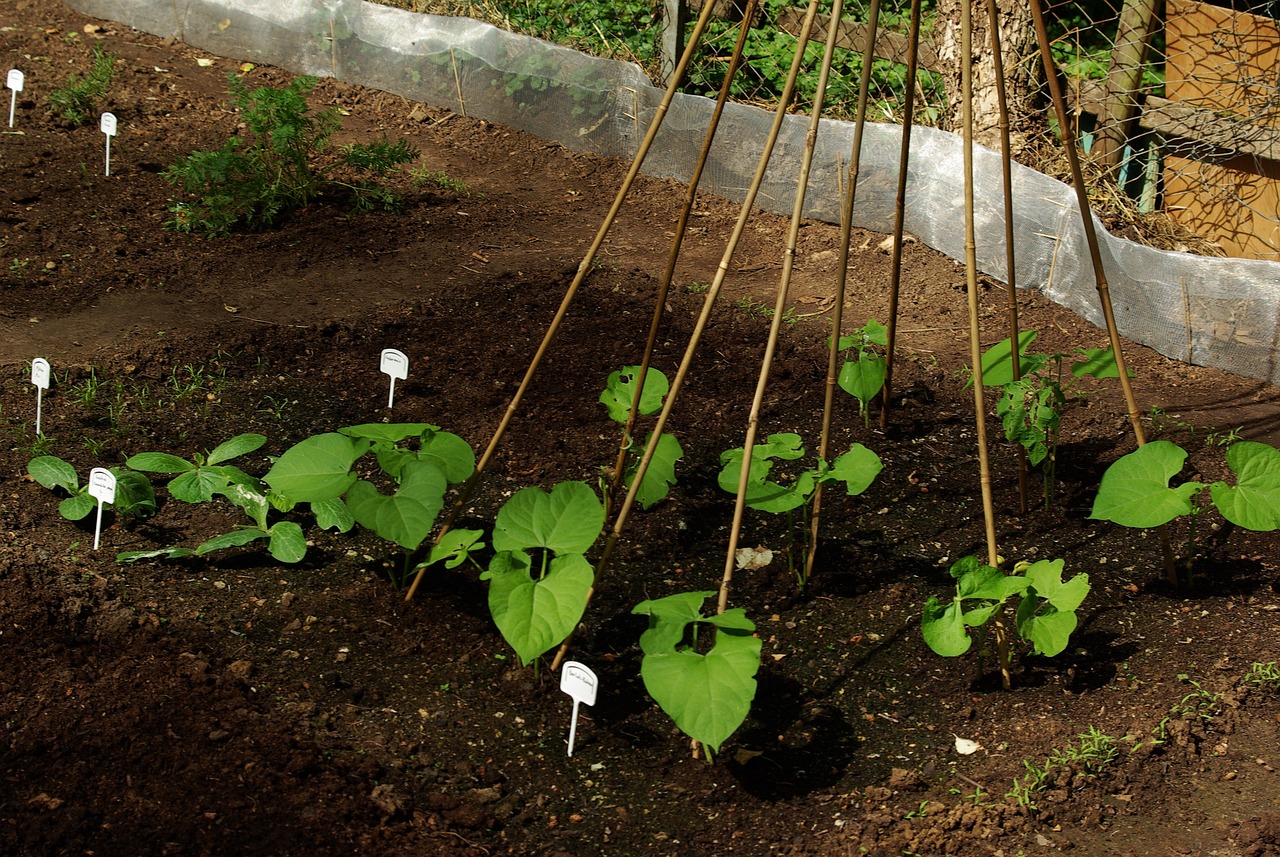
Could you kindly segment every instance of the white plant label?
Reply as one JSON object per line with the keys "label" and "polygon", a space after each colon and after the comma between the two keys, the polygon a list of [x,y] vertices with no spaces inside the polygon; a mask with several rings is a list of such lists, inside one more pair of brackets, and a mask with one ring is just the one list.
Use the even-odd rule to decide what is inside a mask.
{"label": "white plant label", "polygon": [[105,136],[105,175],[110,177],[111,139],[117,132],[117,120],[113,113],[107,112],[102,114],[100,122],[100,130]]}
{"label": "white plant label", "polygon": [[8,127],[13,129],[15,120],[16,94],[24,89],[24,73],[17,69],[11,69],[8,73],[5,86],[11,90],[11,103]]}
{"label": "white plant label", "polygon": [[115,502],[116,486],[116,479],[113,473],[105,468],[98,467],[92,469],[89,474],[88,489],[89,495],[98,501],[93,550],[97,550],[99,545],[103,508],[104,504]]}
{"label": "white plant label", "polygon": [[37,389],[36,435],[40,436],[42,432],[42,397],[43,391],[49,388],[51,375],[50,365],[46,359],[39,357],[32,359],[31,374],[31,382]]}
{"label": "white plant label", "polygon": [[592,670],[583,664],[575,661],[567,661],[562,665],[560,689],[573,699],[573,706],[568,744],[568,756],[573,756],[580,702],[591,706],[596,704],[598,681]]}
{"label": "white plant label", "polygon": [[400,380],[406,380],[408,376],[409,360],[405,354],[395,348],[388,348],[381,351],[380,364],[380,369],[382,373],[390,376],[390,388],[387,408],[392,409],[394,402],[395,381]]}

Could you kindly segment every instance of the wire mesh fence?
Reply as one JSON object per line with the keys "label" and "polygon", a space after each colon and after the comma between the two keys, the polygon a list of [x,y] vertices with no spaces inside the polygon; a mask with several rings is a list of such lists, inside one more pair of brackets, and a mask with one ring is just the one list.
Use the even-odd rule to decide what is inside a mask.
{"label": "wire mesh fence", "polygon": [[[1067,0],[1045,3],[1047,33],[1055,66],[1069,103],[1069,135],[1090,158],[1094,197],[1119,220],[1131,223],[1154,214],[1168,214],[1170,247],[1280,261],[1280,1],[1234,0],[1235,9],[1192,0]],[[637,62],[655,79],[663,67],[661,26],[677,0],[617,0],[604,15],[595,0],[382,0],[415,11],[469,16],[613,58]],[[913,122],[957,131],[959,0],[922,1],[917,78],[909,80],[906,64],[911,0],[885,0],[880,6],[867,114],[870,121],[903,122],[910,89]],[[998,0],[1004,75],[1009,84],[1015,131],[1015,155],[1029,165],[1055,175],[1051,140],[1064,136],[1047,105],[1037,44],[1022,0]],[[746,43],[744,65],[730,90],[734,100],[761,105],[777,104],[805,13],[796,0],[760,0]],[[871,0],[850,0],[843,9],[823,111],[836,119],[854,116]],[[721,85],[744,12],[745,0],[708,0],[717,6],[683,86],[683,91],[713,96]],[[823,0],[790,108],[806,113],[814,102],[831,1]],[[979,66],[989,60],[986,4],[974,3],[975,52]],[[992,75],[975,69],[975,114],[994,128],[994,111],[980,90],[993,84]],[[702,0],[694,0],[687,14],[696,14]],[[1189,240],[1187,229],[1205,240]]]}

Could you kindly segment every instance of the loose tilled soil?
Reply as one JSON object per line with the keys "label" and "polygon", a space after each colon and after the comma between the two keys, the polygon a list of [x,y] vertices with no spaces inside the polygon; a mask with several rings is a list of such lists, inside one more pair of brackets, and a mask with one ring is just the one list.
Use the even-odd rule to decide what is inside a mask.
{"label": "loose tilled soil", "polygon": [[[1087,381],[1067,414],[1052,510],[1018,515],[1013,451],[991,445],[1000,552],[1011,559],[1059,557],[1093,583],[1070,648],[1057,658],[1018,657],[1012,692],[979,675],[975,658],[938,658],[921,641],[918,615],[928,595],[947,596],[951,560],[985,552],[972,402],[963,385],[967,330],[962,269],[919,244],[907,246],[896,398],[888,430],[863,430],[852,399],[839,400],[837,445],[863,441],[885,459],[883,474],[863,497],[827,496],[817,574],[802,594],[785,566],[783,522],[748,514],[743,543],[776,549],[774,565],[737,575],[730,602],[752,616],[765,647],[753,711],[712,764],[698,758],[640,683],[638,600],[719,585],[733,500],[716,487],[719,451],[742,443],[785,245],[786,221],[759,214],[747,229],[671,427],[687,449],[672,498],[634,517],[571,652],[600,676],[598,703],[582,710],[574,756],[566,757],[570,702],[549,670],[523,669],[491,622],[476,572],[431,570],[412,603],[388,578],[397,553],[369,535],[316,531],[304,562],[285,566],[254,545],[190,560],[116,565],[116,551],[197,543],[236,524],[235,514],[165,499],[150,520],[107,518],[97,552],[91,524],[60,519],[56,495],[26,477],[28,459],[47,450],[87,471],[148,449],[191,456],[243,431],[263,432],[273,455],[307,435],[388,417],[379,350],[396,346],[411,357],[410,377],[396,387],[395,420],[437,423],[484,448],[624,176],[626,164],[571,153],[518,132],[351,85],[323,81],[312,102],[344,110],[343,141],[402,136],[421,148],[420,165],[466,183],[464,191],[398,181],[406,212],[351,215],[335,200],[311,206],[271,232],[212,240],[164,230],[173,191],[159,173],[181,155],[219,146],[238,126],[226,100],[226,74],[242,65],[80,15],[47,0],[14,0],[0,7],[0,60],[26,73],[13,128],[0,136],[3,347],[0,590],[0,853],[15,855],[965,854],[1280,855],[1280,690],[1243,678],[1279,655],[1278,540],[1202,519],[1195,542],[1197,585],[1173,592],[1164,583],[1156,537],[1086,520],[1102,469],[1134,445],[1117,389]],[[682,190],[667,181],[641,180],[513,421],[468,514],[483,522],[515,488],[595,477],[615,455],[617,431],[595,399],[609,371],[639,359]],[[1208,482],[1224,473],[1212,432],[1280,443],[1275,387],[1174,362],[1134,345],[1127,348],[1147,431],[1190,448],[1192,470]],[[811,222],[800,231],[795,290],[760,418],[763,432],[796,431],[817,444],[837,230]],[[737,213],[733,204],[700,199],[670,297],[655,364],[672,374]],[[87,65],[93,43],[120,57],[107,108],[120,119],[108,179],[97,124],[68,130],[47,116],[43,96]],[[848,318],[885,317],[889,262],[878,234],[855,234]],[[1106,345],[1103,333],[1029,293],[1018,295],[1024,323],[1048,352]],[[1115,739],[1108,764],[1059,763],[1025,806],[1006,796],[1028,769],[1079,746],[1090,729]],[[55,367],[38,443],[28,360],[39,354]],[[984,340],[1002,339],[1004,286],[981,286]],[[288,72],[256,67],[251,83],[283,85]],[[956,737],[981,745],[960,756]]]}

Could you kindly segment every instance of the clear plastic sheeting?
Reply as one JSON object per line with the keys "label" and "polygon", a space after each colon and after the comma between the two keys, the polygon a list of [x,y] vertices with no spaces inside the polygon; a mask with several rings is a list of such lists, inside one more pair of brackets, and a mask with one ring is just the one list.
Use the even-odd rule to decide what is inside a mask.
{"label": "clear plastic sheeting", "polygon": [[[663,98],[637,65],[593,58],[565,48],[466,19],[418,14],[356,0],[65,0],[75,9],[235,59],[271,63],[303,75],[330,76],[519,129],[575,150],[630,160]],[[1175,359],[1280,383],[1280,263],[1210,258],[1156,250],[1111,236],[1097,223],[1103,260],[1119,328],[1125,336]],[[1016,284],[1034,289],[1101,327],[1101,311],[1074,191],[1056,180],[1014,164]],[[963,144],[956,135],[920,127],[913,134],[904,226],[924,243],[956,259],[963,259]],[[745,105],[728,106],[700,189],[734,200],[742,200],[758,162],[773,114]],[[899,126],[872,124],[865,129],[854,218],[856,225],[887,233],[892,227],[900,149]],[[680,95],[675,99],[643,168],[647,174],[684,180],[691,174],[714,104],[706,98]],[[974,159],[978,267],[993,277],[1007,282],[1000,156],[979,147]],[[808,216],[836,223],[852,139],[852,124],[833,120],[822,123],[806,203]],[[805,116],[789,116],[757,202],[767,210],[790,213],[808,122]]]}

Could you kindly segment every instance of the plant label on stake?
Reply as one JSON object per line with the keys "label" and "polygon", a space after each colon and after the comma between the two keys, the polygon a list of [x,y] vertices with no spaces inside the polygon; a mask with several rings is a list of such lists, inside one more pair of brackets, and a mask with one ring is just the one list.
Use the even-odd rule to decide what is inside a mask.
{"label": "plant label on stake", "polygon": [[89,474],[88,489],[89,495],[97,500],[97,515],[95,529],[93,550],[98,550],[102,520],[103,506],[107,503],[115,502],[116,486],[116,479],[113,473],[105,468],[98,467],[92,469]]}
{"label": "plant label on stake", "polygon": [[11,90],[11,103],[8,127],[13,129],[15,120],[16,94],[24,89],[24,76],[23,72],[17,69],[11,69],[8,73],[6,83],[6,87]]}
{"label": "plant label on stake", "polygon": [[409,361],[405,354],[395,348],[386,348],[381,353],[380,368],[382,373],[390,376],[390,388],[387,408],[392,409],[394,401],[395,380],[407,380]]}
{"label": "plant label on stake", "polygon": [[560,689],[573,699],[573,706],[568,744],[568,755],[572,757],[574,747],[580,702],[593,707],[596,700],[598,683],[597,678],[591,669],[579,662],[568,661],[563,664]]}
{"label": "plant label on stake", "polygon": [[117,134],[117,120],[113,113],[107,112],[102,114],[100,124],[100,130],[105,136],[105,175],[110,177],[111,138]]}
{"label": "plant label on stake", "polygon": [[31,382],[37,389],[36,435],[40,436],[42,432],[42,392],[50,387],[50,366],[47,360],[41,357],[37,357],[32,360],[31,371]]}

